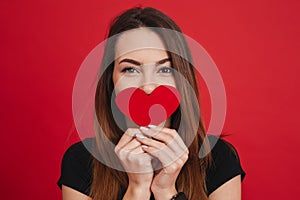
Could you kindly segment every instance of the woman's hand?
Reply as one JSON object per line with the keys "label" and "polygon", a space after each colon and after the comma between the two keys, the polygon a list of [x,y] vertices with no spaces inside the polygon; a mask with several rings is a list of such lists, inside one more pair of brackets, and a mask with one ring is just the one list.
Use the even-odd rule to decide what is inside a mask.
{"label": "woman's hand", "polygon": [[173,129],[150,126],[151,128],[140,127],[140,129],[144,135],[148,137],[137,137],[138,141],[144,145],[142,147],[145,152],[158,159],[161,163],[163,168],[159,170],[157,174],[154,177],[151,186],[151,191],[154,193],[155,199],[159,200],[162,199],[171,199],[171,197],[177,193],[175,185],[177,177],[188,158],[188,149],[177,132],[177,131]]}
{"label": "woman's hand", "polygon": [[153,169],[151,163],[152,158],[149,154],[144,152],[141,143],[134,137],[137,133],[141,134],[141,130],[134,128],[128,128],[121,138],[115,148],[115,152],[117,155],[127,173],[129,180],[129,184],[127,190],[123,199],[150,199],[151,192],[150,188],[153,177]]}

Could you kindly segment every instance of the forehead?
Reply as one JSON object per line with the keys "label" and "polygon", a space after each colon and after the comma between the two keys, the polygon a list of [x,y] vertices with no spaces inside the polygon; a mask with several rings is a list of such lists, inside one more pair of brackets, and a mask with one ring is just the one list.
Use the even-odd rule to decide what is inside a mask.
{"label": "forehead", "polygon": [[116,43],[115,50],[115,58],[118,59],[127,55],[127,56],[133,56],[143,57],[147,55],[162,57],[160,56],[165,56],[167,55],[165,47],[160,37],[154,32],[147,28],[142,27],[144,28],[133,29],[125,32],[120,35]]}

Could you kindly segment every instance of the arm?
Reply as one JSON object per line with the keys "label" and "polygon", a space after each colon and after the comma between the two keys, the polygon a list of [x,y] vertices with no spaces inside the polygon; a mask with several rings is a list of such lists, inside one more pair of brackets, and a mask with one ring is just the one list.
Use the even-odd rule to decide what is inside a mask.
{"label": "arm", "polygon": [[152,125],[150,128],[142,127],[140,128],[146,137],[142,138],[136,137],[143,145],[143,149],[144,151],[160,161],[161,165],[156,169],[157,173],[155,175],[151,184],[151,191],[153,192],[155,200],[163,200],[170,199],[179,192],[176,189],[176,181],[179,174],[183,166],[188,159],[188,149],[175,129],[163,128]]}
{"label": "arm", "polygon": [[144,187],[137,187],[129,185],[125,194],[123,198],[123,200],[127,200],[140,199],[150,199],[151,193],[149,187],[147,187],[147,186],[143,188]]}
{"label": "arm", "polygon": [[222,185],[217,189],[209,195],[209,200],[241,200],[241,175],[238,175],[228,181]]}
{"label": "arm", "polygon": [[136,135],[141,135],[140,130],[135,128],[128,128],[125,132],[119,141],[115,148],[115,152],[122,164],[128,176],[129,183],[125,194],[123,198],[125,200],[131,200],[138,199],[136,200],[145,199],[150,199],[151,193],[150,188],[153,177],[153,170],[151,162],[151,156],[144,152],[142,148],[141,143],[136,139]]}
{"label": "arm", "polygon": [[62,185],[62,199],[65,200],[92,200],[92,199],[84,194],[81,193],[71,188],[64,185]]}

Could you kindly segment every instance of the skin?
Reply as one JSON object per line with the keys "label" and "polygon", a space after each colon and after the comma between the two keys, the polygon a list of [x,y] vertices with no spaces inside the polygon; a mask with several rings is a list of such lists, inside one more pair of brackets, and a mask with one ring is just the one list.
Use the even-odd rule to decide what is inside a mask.
{"label": "skin", "polygon": [[[127,190],[123,198],[124,200],[145,199],[149,199],[152,191],[156,200],[167,200],[177,193],[175,185],[178,175],[188,158],[188,149],[175,129],[170,129],[170,123],[169,119],[159,126],[141,127],[136,127],[132,121],[126,119],[127,127],[134,127],[127,129],[116,146],[115,151],[128,175],[129,183]],[[118,40],[116,46],[116,56],[113,76],[113,80],[116,94],[121,91],[129,87],[138,87],[149,94],[160,85],[168,85],[176,87],[175,81],[171,71],[172,67],[165,50],[163,44],[158,36],[152,32],[144,28],[133,32],[123,34]],[[241,181],[240,174],[225,183],[212,193],[209,197],[210,200],[241,200]],[[81,193],[66,186],[62,186],[63,200],[83,199],[90,200],[92,199]],[[149,40],[156,49],[142,49],[131,51],[139,47],[145,47],[149,44]]]}
{"label": "skin", "polygon": [[[152,191],[156,199],[169,199],[177,193],[175,186],[176,179],[181,169],[188,157],[188,152],[186,147],[176,131],[166,128],[144,128],[131,128],[127,130],[120,140],[116,147],[116,153],[123,165],[126,171],[132,171],[135,173],[128,173],[129,181],[129,185],[124,197],[124,199],[149,199]],[[146,46],[148,41],[155,44],[163,49],[163,44],[157,35],[142,28],[141,32],[133,32],[121,36],[116,45],[116,53],[117,57],[114,68],[113,79],[116,94],[125,89],[131,87],[137,87],[142,89],[145,93],[150,94],[158,85],[168,85],[176,87],[174,78],[172,72],[172,68],[166,51],[157,49],[142,49],[131,51],[132,46],[138,47],[138,45]],[[157,158],[164,167],[164,171],[160,169],[154,176],[154,171],[151,162],[152,158]],[[167,145],[167,139],[173,140],[174,139],[178,140],[175,146]],[[137,137],[136,132],[141,135],[147,137]],[[169,120],[163,125],[167,127],[169,124]],[[127,125],[132,124],[128,118]],[[145,41],[144,36],[151,39]],[[147,138],[148,137],[153,137],[153,139]],[[122,52],[129,52],[124,54]],[[185,152],[183,155],[183,149]]]}

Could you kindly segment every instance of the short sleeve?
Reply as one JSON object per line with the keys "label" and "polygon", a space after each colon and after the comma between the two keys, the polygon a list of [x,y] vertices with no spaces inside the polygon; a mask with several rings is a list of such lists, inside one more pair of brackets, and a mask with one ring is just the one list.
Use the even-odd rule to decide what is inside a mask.
{"label": "short sleeve", "polygon": [[[70,147],[68,149],[65,153],[62,160],[61,170],[61,174],[57,184],[61,189],[63,184],[64,185],[76,190],[84,194],[89,195],[90,187],[92,180],[92,156],[85,147],[82,142],[79,142],[74,144]],[[90,138],[83,142],[90,142]]]}
{"label": "short sleeve", "polygon": [[236,149],[229,143],[224,140],[214,136],[209,136],[209,140],[211,144],[215,144],[212,149],[211,154],[212,152],[212,161],[211,165],[207,170],[206,174],[206,178],[207,194],[209,195],[219,187],[231,179],[238,175],[241,175],[241,180],[243,180],[245,176],[245,172],[242,168],[238,154]]}

